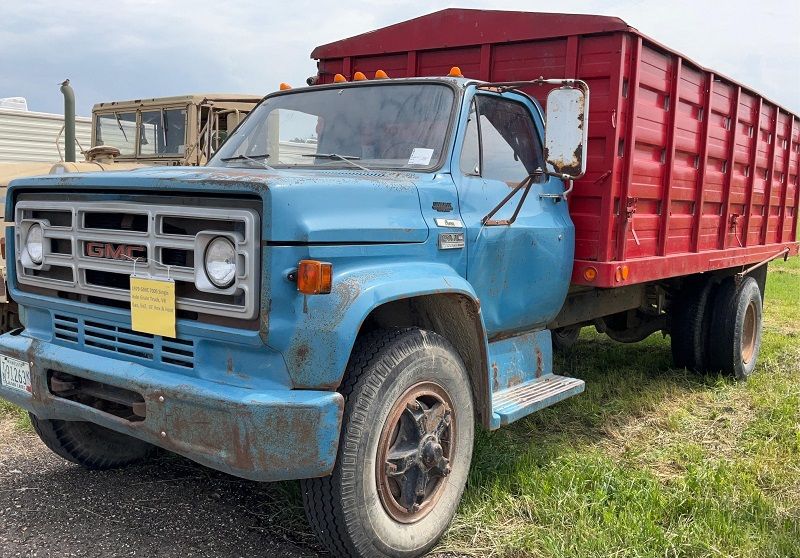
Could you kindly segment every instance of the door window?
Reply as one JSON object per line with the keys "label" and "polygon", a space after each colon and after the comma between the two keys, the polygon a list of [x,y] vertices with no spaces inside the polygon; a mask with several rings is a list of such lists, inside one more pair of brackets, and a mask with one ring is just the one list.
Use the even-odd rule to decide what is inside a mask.
{"label": "door window", "polygon": [[478,95],[471,109],[461,156],[461,170],[466,174],[478,174],[484,178],[505,182],[511,185],[517,184],[538,168],[544,168],[541,145],[529,111],[525,106],[517,102],[492,96]]}

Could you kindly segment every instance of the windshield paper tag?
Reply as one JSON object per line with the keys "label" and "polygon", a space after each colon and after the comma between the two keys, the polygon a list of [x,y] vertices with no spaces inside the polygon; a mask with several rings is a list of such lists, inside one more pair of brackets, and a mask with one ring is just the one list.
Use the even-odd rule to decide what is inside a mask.
{"label": "windshield paper tag", "polygon": [[433,154],[434,150],[429,148],[414,148],[411,155],[408,160],[407,164],[412,165],[421,165],[425,166],[429,165]]}
{"label": "windshield paper tag", "polygon": [[130,276],[131,310],[132,330],[172,338],[176,337],[175,297],[175,283],[171,280],[161,280]]}

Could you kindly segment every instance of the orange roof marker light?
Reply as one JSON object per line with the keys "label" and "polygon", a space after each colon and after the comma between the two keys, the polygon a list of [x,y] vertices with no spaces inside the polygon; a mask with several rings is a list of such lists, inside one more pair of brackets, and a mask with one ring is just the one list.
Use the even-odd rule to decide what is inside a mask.
{"label": "orange roof marker light", "polygon": [[375,72],[375,79],[387,79],[389,78],[388,74],[384,71],[380,69]]}
{"label": "orange roof marker light", "polygon": [[292,89],[291,85],[287,84],[289,83],[282,82],[279,86],[279,90],[283,91]]}
{"label": "orange roof marker light", "polygon": [[355,73],[353,77],[353,81],[363,81],[367,80],[367,78],[365,74],[359,71],[355,72]]}
{"label": "orange roof marker light", "polygon": [[346,82],[347,80],[344,75],[343,75],[339,73],[335,74],[334,79],[333,78],[334,83],[339,83]]}
{"label": "orange roof marker light", "polygon": [[453,77],[462,78],[464,77],[459,66],[453,66],[450,70],[448,74],[448,77]]}

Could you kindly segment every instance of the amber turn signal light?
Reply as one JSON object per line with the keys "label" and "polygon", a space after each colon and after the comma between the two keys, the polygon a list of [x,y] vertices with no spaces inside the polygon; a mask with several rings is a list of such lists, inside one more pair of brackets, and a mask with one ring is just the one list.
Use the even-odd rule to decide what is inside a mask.
{"label": "amber turn signal light", "polygon": [[597,272],[596,268],[592,267],[588,267],[584,269],[583,274],[585,280],[589,282],[593,282],[597,277]]}
{"label": "amber turn signal light", "polygon": [[310,295],[319,294],[327,294],[331,292],[332,284],[332,264],[313,260],[301,260],[298,265],[297,276],[297,288],[299,292]]}

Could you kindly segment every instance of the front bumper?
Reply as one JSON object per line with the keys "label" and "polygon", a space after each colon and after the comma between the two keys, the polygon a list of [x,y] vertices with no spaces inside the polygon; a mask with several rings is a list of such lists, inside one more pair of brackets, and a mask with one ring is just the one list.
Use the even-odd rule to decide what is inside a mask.
{"label": "front bumper", "polygon": [[[281,389],[253,390],[170,372],[140,364],[92,354],[21,335],[5,334],[0,337],[0,354],[26,361],[31,365],[31,394],[0,385],[0,396],[44,419],[89,421],[121,433],[135,437],[179,454],[204,465],[243,478],[259,481],[270,481],[317,477],[329,474],[335,463],[344,401],[341,394],[334,392]],[[138,393],[145,399],[146,417],[138,422],[129,421],[74,401],[55,396],[48,387],[48,371],[58,371]]]}

